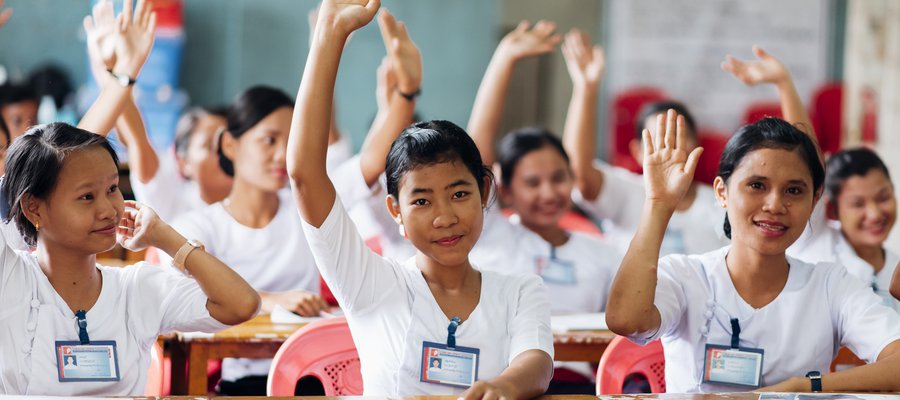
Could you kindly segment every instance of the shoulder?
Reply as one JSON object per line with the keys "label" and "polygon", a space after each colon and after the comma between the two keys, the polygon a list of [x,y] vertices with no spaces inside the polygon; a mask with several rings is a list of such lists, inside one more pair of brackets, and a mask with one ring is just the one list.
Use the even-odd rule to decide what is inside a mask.
{"label": "shoulder", "polygon": [[724,261],[730,246],[725,247],[704,253],[688,255],[682,254],[673,254],[660,258],[658,264],[658,268],[660,276],[667,275],[673,277],[701,276],[710,273],[719,265],[724,265]]}
{"label": "shoulder", "polygon": [[172,221],[172,225],[177,231],[188,230],[191,232],[199,232],[227,225],[233,221],[224,209],[222,202],[217,202],[182,214]]}

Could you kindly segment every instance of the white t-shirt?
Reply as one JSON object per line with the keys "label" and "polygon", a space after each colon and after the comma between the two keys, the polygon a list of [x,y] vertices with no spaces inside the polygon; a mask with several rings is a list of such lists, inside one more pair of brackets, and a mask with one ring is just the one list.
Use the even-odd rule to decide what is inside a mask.
{"label": "white t-shirt", "polygon": [[[602,192],[592,201],[585,200],[578,189],[573,191],[573,199],[583,210],[608,223],[604,225],[606,236],[610,242],[616,244],[622,253],[626,252],[640,221],[645,197],[643,177],[622,168],[614,167],[599,161],[595,161],[595,167],[601,170],[604,175]],[[717,205],[713,189],[707,185],[697,184],[696,196],[689,209],[675,212],[670,220],[662,246],[660,255],[677,254],[701,254],[727,245],[730,241],[724,236],[723,225],[726,211]]]}
{"label": "white t-shirt", "polygon": [[151,207],[165,221],[172,221],[181,214],[201,209],[207,206],[201,197],[198,185],[194,182],[183,178],[178,171],[174,151],[170,150],[159,154],[159,168],[153,178],[145,184],[134,177],[130,179],[132,187],[136,200]]}
{"label": "white t-shirt", "polygon": [[538,235],[521,224],[517,215],[506,218],[493,205],[486,213],[483,233],[470,255],[472,262],[483,268],[503,273],[528,274],[541,276],[549,298],[553,299],[550,312],[554,315],[599,312],[605,310],[610,285],[620,264],[622,257],[617,249],[600,238],[577,232],[571,232],[569,239],[564,245],[555,248]]}
{"label": "white t-shirt", "polygon": [[0,220],[0,230],[8,247],[13,250],[30,251],[30,246],[25,243],[24,239],[18,230],[14,221],[11,220],[9,223],[5,223]]}
{"label": "white t-shirt", "polygon": [[[257,291],[278,292],[301,290],[314,293],[320,293],[319,276],[312,254],[309,249],[294,202],[288,190],[279,191],[279,207],[275,216],[267,226],[259,229],[247,227],[237,222],[225,209],[221,202],[210,205],[202,209],[182,215],[171,225],[186,238],[198,240],[204,244],[207,252],[215,256],[234,270]],[[248,376],[263,376],[268,374],[270,360],[227,359],[223,361],[222,379],[232,381]],[[165,257],[160,260],[165,264],[172,259]]]}
{"label": "white t-shirt", "polygon": [[[304,228],[321,273],[343,308],[360,357],[365,396],[450,395],[464,392],[462,388],[419,382],[423,341],[446,342],[449,320],[441,310],[413,258],[404,263],[378,256],[366,247],[340,201],[336,201],[320,229],[304,223]],[[527,350],[542,350],[552,357],[553,349],[549,304],[538,277],[522,275],[504,275],[490,271],[482,271],[481,300],[467,320],[462,323],[456,333],[457,346],[480,348],[479,380],[491,379],[499,375],[515,357]]]}
{"label": "white t-shirt", "polygon": [[196,282],[175,271],[142,263],[122,268],[98,266],[102,276],[102,288],[98,300],[86,314],[87,330],[92,341],[115,340],[117,347],[120,380],[116,382],[90,382],[62,383],[58,381],[55,341],[79,341],[75,315],[50,284],[33,255],[3,247],[0,251],[0,302],[4,305],[0,315],[0,395],[88,396],[138,396],[144,394],[150,360],[150,350],[160,334],[175,331],[195,331],[214,332],[228,327],[210,316],[206,307],[207,297]]}
{"label": "white t-shirt", "polygon": [[339,139],[339,140],[331,144],[329,144],[326,155],[326,169],[329,173],[329,174],[343,164],[353,156],[352,146],[349,139],[343,134]]}
{"label": "white t-shirt", "polygon": [[788,257],[790,268],[788,279],[783,291],[771,303],[760,309],[755,309],[745,302],[736,291],[725,262],[728,247],[700,255],[671,255],[659,261],[655,304],[661,315],[660,329],[648,338],[635,335],[632,340],[642,343],[661,338],[666,358],[666,382],[668,392],[717,392],[741,390],[734,387],[701,383],[705,344],[731,345],[731,318],[738,318],[740,325],[740,346],[764,349],[762,386],[772,385],[814,370],[827,371],[839,348],[845,345],[862,359],[872,363],[887,345],[900,338],[900,315],[882,304],[881,299],[857,279],[851,278],[844,267],[833,264],[811,264]]}

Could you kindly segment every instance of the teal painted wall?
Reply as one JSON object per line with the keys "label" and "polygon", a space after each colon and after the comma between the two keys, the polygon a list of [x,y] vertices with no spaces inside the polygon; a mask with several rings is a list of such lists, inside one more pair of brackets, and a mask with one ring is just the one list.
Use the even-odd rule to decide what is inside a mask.
{"label": "teal painted wall", "polygon": [[[188,92],[194,104],[211,105],[226,103],[242,90],[257,83],[278,86],[293,96],[296,92],[308,50],[308,31],[307,14],[319,2],[310,0],[185,0],[186,45],[183,59],[180,86]],[[384,0],[383,4],[404,21],[423,53],[425,72],[419,110],[422,117],[446,119],[465,125],[481,77],[499,38],[499,1],[478,0],[431,1],[409,0]],[[76,85],[84,81],[86,57],[84,50],[82,20],[89,11],[89,0],[6,0],[6,5],[14,9],[14,17],[0,32],[0,64],[6,66],[13,78],[21,77],[34,67],[47,62],[56,62],[69,70]],[[374,97],[375,71],[385,53],[377,26],[373,23],[355,34],[345,51],[337,86],[338,120],[341,130],[350,136],[356,148],[360,146],[376,109]]]}

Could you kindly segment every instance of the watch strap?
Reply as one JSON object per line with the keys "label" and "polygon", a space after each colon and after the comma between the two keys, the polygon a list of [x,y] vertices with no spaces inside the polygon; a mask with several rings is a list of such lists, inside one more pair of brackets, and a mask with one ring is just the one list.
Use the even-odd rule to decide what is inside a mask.
{"label": "watch strap", "polygon": [[811,371],[806,374],[806,377],[810,380],[811,388],[811,392],[822,392],[822,379],[821,381],[822,376],[819,371]]}

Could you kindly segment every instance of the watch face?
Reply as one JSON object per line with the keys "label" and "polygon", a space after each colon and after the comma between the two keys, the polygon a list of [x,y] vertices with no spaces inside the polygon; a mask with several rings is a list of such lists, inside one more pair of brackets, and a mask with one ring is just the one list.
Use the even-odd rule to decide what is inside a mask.
{"label": "watch face", "polygon": [[117,79],[119,84],[123,86],[128,86],[130,83],[130,78],[125,75],[120,75],[116,76]]}

